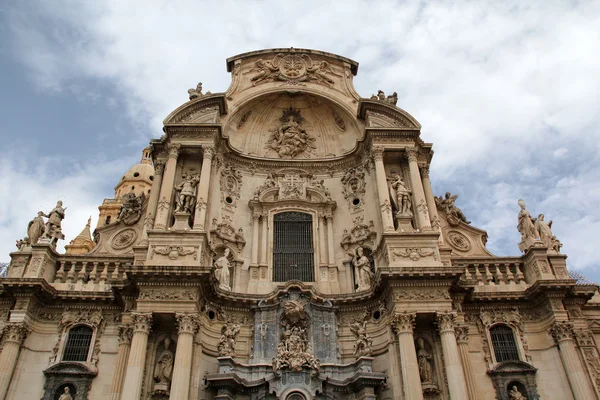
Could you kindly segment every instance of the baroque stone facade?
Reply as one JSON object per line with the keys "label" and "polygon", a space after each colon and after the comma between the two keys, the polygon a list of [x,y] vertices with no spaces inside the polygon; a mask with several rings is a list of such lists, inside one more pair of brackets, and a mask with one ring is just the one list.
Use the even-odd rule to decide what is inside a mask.
{"label": "baroque stone facade", "polygon": [[55,248],[62,238],[61,221],[70,215],[60,201],[48,214],[35,210],[0,285],[0,399],[253,399],[384,399],[529,399],[600,399],[600,299],[596,285],[571,278],[560,245],[544,215],[530,213],[522,200],[515,204],[522,257],[497,257],[486,250],[487,232],[472,226],[456,194],[433,194],[429,174],[433,145],[422,140],[418,120],[397,106],[398,94],[361,97],[351,84],[359,64],[343,57],[319,51],[290,48],[248,52],[226,60],[233,81],[226,93],[202,93],[202,83],[187,92],[190,99],[165,118],[164,135],[145,148],[141,162],[130,169],[116,186],[114,198],[103,201],[96,229],[90,233],[90,221],[62,255]]}

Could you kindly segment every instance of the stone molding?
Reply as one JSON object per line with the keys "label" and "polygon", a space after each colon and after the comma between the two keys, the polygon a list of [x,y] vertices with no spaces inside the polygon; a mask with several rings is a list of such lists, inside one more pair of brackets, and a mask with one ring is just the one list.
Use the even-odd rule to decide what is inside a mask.
{"label": "stone molding", "polygon": [[198,300],[198,293],[193,289],[175,289],[153,288],[149,288],[141,291],[139,296],[139,300],[171,301],[194,301]]}

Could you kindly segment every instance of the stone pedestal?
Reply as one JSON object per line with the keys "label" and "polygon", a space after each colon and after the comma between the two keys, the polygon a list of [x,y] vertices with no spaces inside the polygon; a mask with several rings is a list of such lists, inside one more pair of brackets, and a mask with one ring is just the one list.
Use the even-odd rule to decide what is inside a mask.
{"label": "stone pedestal", "polygon": [[23,276],[27,278],[43,278],[49,283],[53,282],[56,272],[56,259],[58,255],[52,245],[45,243],[33,244],[32,248],[31,257],[26,268]]}
{"label": "stone pedestal", "polygon": [[191,214],[187,212],[174,212],[173,214],[175,221],[173,225],[170,229],[170,230],[175,231],[186,231],[191,230],[189,223],[189,219]]}
{"label": "stone pedestal", "polygon": [[414,232],[413,223],[412,224],[413,218],[411,215],[407,214],[396,214],[396,219],[398,223],[398,227],[397,230],[399,232]]}

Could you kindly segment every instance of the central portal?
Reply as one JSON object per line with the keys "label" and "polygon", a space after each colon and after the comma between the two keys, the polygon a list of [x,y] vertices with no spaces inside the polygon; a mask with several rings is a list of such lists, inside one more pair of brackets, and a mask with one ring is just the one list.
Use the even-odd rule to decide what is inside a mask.
{"label": "central portal", "polygon": [[278,282],[286,282],[290,280],[297,280],[305,282],[310,282],[314,281],[314,254],[312,229],[313,231],[312,217],[310,214],[295,212],[285,212],[274,215],[274,242],[273,265],[273,281]]}

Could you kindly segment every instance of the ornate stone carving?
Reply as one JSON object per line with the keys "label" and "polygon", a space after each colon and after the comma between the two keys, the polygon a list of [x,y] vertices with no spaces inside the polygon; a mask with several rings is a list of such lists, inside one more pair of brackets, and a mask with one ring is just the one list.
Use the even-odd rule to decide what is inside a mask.
{"label": "ornate stone carving", "polygon": [[354,343],[353,353],[357,358],[365,356],[370,356],[372,352],[373,341],[367,331],[366,325],[368,321],[363,321],[362,323],[358,322],[353,323],[350,327],[351,332],[355,337],[355,345]]}
{"label": "ornate stone carving", "polygon": [[302,55],[291,54],[287,55],[280,53],[275,56],[271,61],[260,59],[255,62],[253,70],[258,71],[258,74],[250,78],[253,86],[270,81],[282,81],[294,85],[302,85],[302,82],[312,82],[322,84],[327,86],[331,86],[335,83],[328,75],[334,73],[330,65],[325,61],[313,61],[308,54],[300,54]]}
{"label": "ornate stone carving", "polygon": [[230,270],[231,264],[229,260],[230,252],[229,248],[225,248],[223,255],[218,258],[214,263],[213,274],[218,283],[218,287],[222,290],[231,291],[230,280]]}
{"label": "ornate stone carving", "polygon": [[190,102],[192,100],[194,100],[203,96],[202,89],[202,82],[199,82],[194,90],[194,88],[192,88],[188,89],[189,98]]}
{"label": "ornate stone carving", "polygon": [[457,250],[465,252],[471,250],[472,246],[470,241],[467,236],[460,232],[452,230],[447,233],[447,239],[451,246]]}
{"label": "ornate stone carving", "polygon": [[452,312],[440,313],[438,311],[437,316],[437,322],[440,333],[446,332],[450,332],[454,333],[455,322],[456,320],[456,313]]}
{"label": "ornate stone carving", "polygon": [[425,300],[450,300],[451,297],[447,289],[421,288],[398,288],[393,291],[393,296],[394,300],[416,300],[420,301]]}
{"label": "ornate stone carving", "polygon": [[179,144],[170,144],[168,147],[168,158],[175,159],[177,159],[178,158],[181,147],[181,145]]}
{"label": "ornate stone carving", "polygon": [[[346,252],[355,246],[368,245],[374,247],[377,235],[373,221],[369,221],[369,225],[364,224],[361,216],[354,219],[354,226],[349,233],[345,228],[343,235],[341,243],[340,243]],[[349,254],[353,257],[355,254]]]}
{"label": "ornate stone carving", "polygon": [[132,246],[137,238],[137,233],[133,228],[128,228],[121,231],[114,236],[111,242],[111,246],[116,250],[121,250],[126,248]]}
{"label": "ornate stone carving", "polygon": [[516,386],[512,386],[508,394],[510,400],[527,400],[527,398],[523,396]]}
{"label": "ornate stone carving", "polygon": [[469,336],[469,326],[467,325],[456,326],[455,329],[456,339],[458,344],[468,344]]}
{"label": "ornate stone carving", "polygon": [[153,288],[149,288],[144,290],[140,292],[139,299],[141,300],[164,301],[194,301],[198,299],[198,295],[196,290],[192,289],[173,289]]}
{"label": "ornate stone carving", "polygon": [[448,222],[451,226],[457,226],[461,221],[467,224],[472,222],[468,221],[463,213],[459,208],[455,206],[455,202],[459,195],[453,195],[452,196],[450,192],[446,192],[444,197],[440,196],[434,198],[438,209],[442,210],[446,214]]}
{"label": "ornate stone carving", "polygon": [[218,351],[220,356],[227,356],[234,357],[236,356],[235,347],[236,340],[239,333],[241,329],[239,324],[233,322],[233,321],[229,321],[224,324],[221,330],[221,334],[219,343],[218,347]]}
{"label": "ornate stone carving", "polygon": [[236,169],[230,165],[227,165],[221,170],[220,177],[221,202],[224,204],[232,204],[235,199],[239,199],[240,195],[240,189],[242,181],[242,174]]}
{"label": "ornate stone carving", "polygon": [[308,130],[303,127],[305,120],[301,115],[300,111],[290,106],[290,108],[282,112],[278,125],[269,130],[271,134],[266,144],[265,148],[273,150],[278,154],[280,158],[293,158],[302,153],[310,154],[316,147],[314,143],[316,139],[306,131]]}
{"label": "ornate stone carving", "polygon": [[414,329],[415,325],[416,315],[415,313],[411,313],[403,312],[405,313],[396,314],[392,321],[392,327],[397,334],[406,333],[412,333]]}
{"label": "ornate stone carving", "polygon": [[535,220],[526,209],[525,203],[521,198],[518,202],[521,209],[518,215],[518,224],[517,228],[521,235],[521,241],[519,244],[519,249],[524,252],[534,244],[538,239],[539,235],[536,229],[534,224]]}
{"label": "ornate stone carving", "polygon": [[555,323],[551,329],[550,332],[553,337],[557,343],[557,344],[563,341],[568,340],[573,340],[574,336],[573,323],[566,321],[561,321]]}
{"label": "ornate stone carving", "polygon": [[373,280],[374,274],[371,269],[371,263],[368,257],[364,256],[364,249],[361,247],[357,247],[352,262],[354,268],[357,287],[357,292],[368,290],[372,288],[373,284]]}
{"label": "ornate stone carving", "polygon": [[117,217],[117,221],[121,221],[126,225],[130,226],[138,222],[142,214],[142,206],[145,199],[144,192],[138,196],[132,191],[123,196],[122,199],[123,204],[120,209],[119,213]]}
{"label": "ornate stone carving", "polygon": [[425,340],[421,337],[417,339],[417,356],[419,372],[420,377],[422,385],[429,385],[433,383],[433,379],[432,356],[425,348]]}
{"label": "ornate stone carving", "polygon": [[180,183],[174,187],[176,194],[175,198],[177,205],[174,212],[186,212],[192,214],[195,208],[196,198],[196,187],[199,182],[199,176],[195,176],[190,174],[183,174]]}
{"label": "ornate stone carving", "polygon": [[400,249],[394,249],[392,252],[393,255],[392,258],[395,262],[397,256],[405,258],[409,258],[413,261],[417,261],[423,258],[433,257],[433,259],[437,261],[437,255],[435,249],[429,248],[404,248]]}
{"label": "ornate stone carving", "polygon": [[176,313],[177,326],[179,334],[186,333],[194,335],[198,331],[199,327],[199,318],[197,314],[183,313]]}
{"label": "ornate stone carving", "polygon": [[313,355],[308,343],[306,336],[306,329],[299,326],[295,326],[287,325],[282,334],[282,339],[278,346],[277,355],[273,360],[273,372],[278,373],[282,368],[286,367],[293,371],[300,372],[304,366],[313,369],[313,373],[317,373],[320,368],[320,361]]}
{"label": "ornate stone carving", "polygon": [[138,332],[148,334],[152,323],[152,313],[131,313],[131,320],[133,328],[133,333]]}
{"label": "ornate stone carving", "polygon": [[342,185],[342,193],[348,202],[350,208],[354,209],[362,206],[363,197],[366,191],[365,172],[364,167],[361,166],[349,169],[341,179]]}
{"label": "ornate stone carving", "polygon": [[238,130],[242,128],[242,127],[247,121],[252,113],[252,110],[249,110],[241,116],[241,117],[237,124],[237,128]]}
{"label": "ornate stone carving", "polygon": [[153,389],[155,394],[168,394],[171,383],[174,363],[175,358],[174,353],[170,348],[171,344],[171,340],[168,336],[163,342],[162,350],[157,357],[155,366],[154,367],[153,377],[154,381]]}
{"label": "ornate stone carving", "polygon": [[337,128],[344,132],[346,131],[346,125],[343,118],[334,110],[332,109],[331,111],[334,122]]}
{"label": "ornate stone carving", "polygon": [[9,322],[4,325],[2,338],[6,344],[6,342],[12,342],[17,344],[20,346],[29,333],[31,329],[24,323]]}
{"label": "ornate stone carving", "polygon": [[159,246],[153,247],[151,257],[152,260],[154,253],[161,255],[167,256],[171,260],[175,260],[181,257],[190,255],[194,255],[194,260],[198,259],[197,258],[197,254],[198,248],[196,247],[192,247],[186,248],[183,246],[171,245],[160,247]]}
{"label": "ornate stone carving", "polygon": [[375,96],[375,94],[370,97],[370,100],[375,100],[384,101],[393,105],[396,105],[398,98],[397,92],[393,92],[393,94],[386,97],[385,93],[381,90],[378,90],[377,94]]}
{"label": "ornate stone carving", "polygon": [[235,245],[239,252],[242,250],[246,243],[243,231],[243,229],[241,228],[237,230],[228,222],[216,223],[216,217],[213,221],[213,229],[211,229],[211,241],[213,246],[217,248],[217,245],[226,245],[231,244]]}
{"label": "ornate stone carving", "polygon": [[304,179],[298,174],[285,174],[283,178],[279,182],[279,200],[300,199],[302,200],[306,198],[306,183]]}
{"label": "ornate stone carving", "polygon": [[58,399],[59,400],[73,400],[73,397],[71,396],[70,389],[68,386],[65,386],[61,395]]}
{"label": "ornate stone carving", "polygon": [[118,340],[120,344],[130,344],[132,339],[133,331],[132,327],[129,325],[120,325],[118,328]]}

